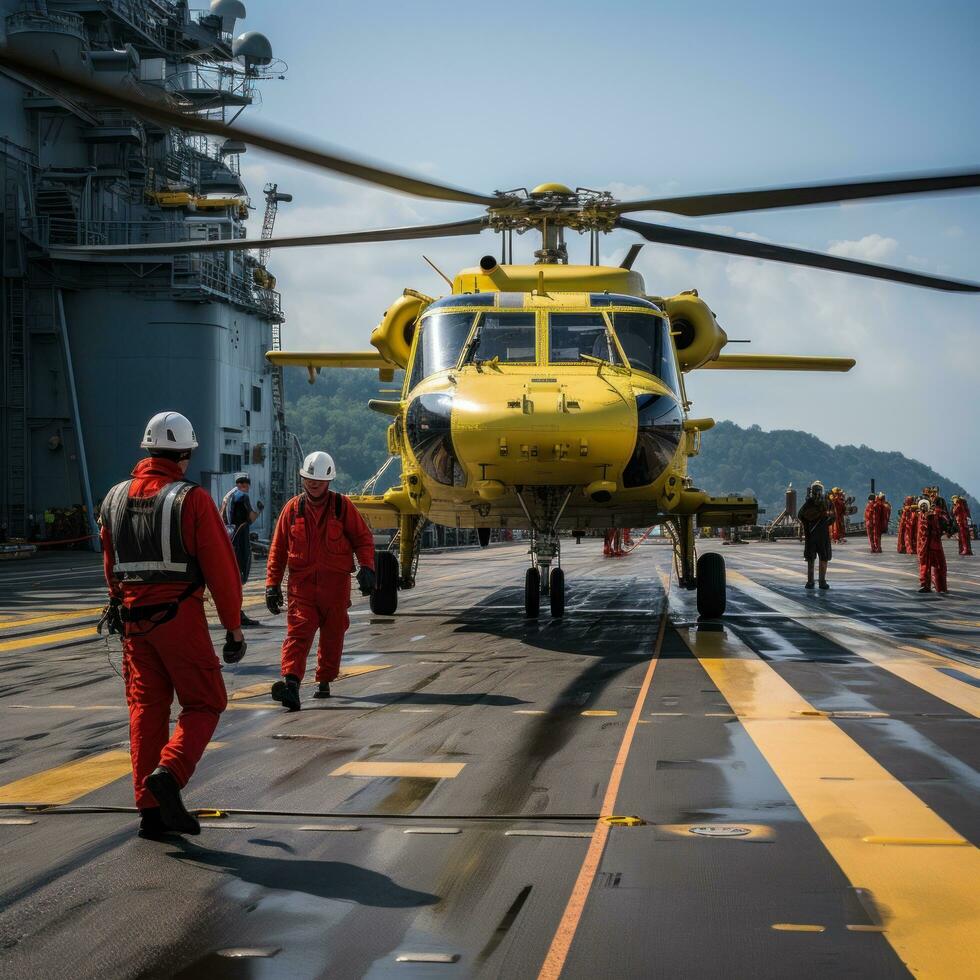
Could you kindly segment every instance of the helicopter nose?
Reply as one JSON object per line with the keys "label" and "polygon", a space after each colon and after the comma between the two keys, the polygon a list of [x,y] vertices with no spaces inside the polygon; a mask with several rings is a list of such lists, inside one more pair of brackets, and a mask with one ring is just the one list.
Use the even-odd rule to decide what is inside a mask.
{"label": "helicopter nose", "polygon": [[637,433],[636,412],[632,399],[624,398],[615,387],[596,377],[578,377],[566,384],[555,378],[510,379],[499,375],[461,379],[454,400],[451,437],[459,459],[471,481],[511,486],[549,484],[572,485],[603,484],[595,491],[610,494],[615,490],[632,453]]}

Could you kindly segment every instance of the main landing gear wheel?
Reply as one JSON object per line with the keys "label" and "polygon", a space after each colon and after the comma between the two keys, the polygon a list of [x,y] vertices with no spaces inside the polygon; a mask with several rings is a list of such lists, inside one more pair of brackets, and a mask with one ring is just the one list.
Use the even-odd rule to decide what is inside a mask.
{"label": "main landing gear wheel", "polygon": [[525,615],[530,618],[539,616],[540,602],[541,580],[540,574],[537,568],[534,567],[527,569],[525,577]]}
{"label": "main landing gear wheel", "polygon": [[375,587],[370,596],[370,607],[372,612],[378,615],[393,615],[397,608],[398,597],[399,565],[397,556],[391,552],[383,551],[376,553],[375,574],[376,578]]}
{"label": "main landing gear wheel", "polygon": [[700,616],[706,618],[718,618],[724,614],[726,607],[726,577],[724,557],[717,553],[705,553],[698,558],[696,573],[697,608]]}
{"label": "main landing gear wheel", "polygon": [[550,582],[550,606],[552,617],[560,617],[564,615],[565,601],[565,586],[564,573],[561,568],[555,568],[551,571]]}

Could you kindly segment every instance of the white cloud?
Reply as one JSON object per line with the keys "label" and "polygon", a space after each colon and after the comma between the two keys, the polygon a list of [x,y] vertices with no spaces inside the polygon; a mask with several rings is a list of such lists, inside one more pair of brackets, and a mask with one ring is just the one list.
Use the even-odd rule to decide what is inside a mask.
{"label": "white cloud", "polygon": [[832,241],[827,250],[834,255],[872,262],[882,262],[894,253],[899,245],[895,239],[874,233],[857,240]]}

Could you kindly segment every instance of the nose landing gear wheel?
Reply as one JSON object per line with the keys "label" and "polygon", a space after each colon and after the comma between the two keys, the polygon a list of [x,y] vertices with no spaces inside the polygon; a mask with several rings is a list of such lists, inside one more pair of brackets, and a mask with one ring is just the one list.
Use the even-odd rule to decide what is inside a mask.
{"label": "nose landing gear wheel", "polygon": [[376,579],[375,588],[371,593],[369,602],[371,611],[377,615],[393,615],[397,609],[398,595],[399,565],[397,557],[391,552],[380,551],[376,554],[375,569]]}
{"label": "nose landing gear wheel", "polygon": [[481,548],[485,548],[489,546],[491,535],[491,528],[487,527],[478,527],[477,532],[479,545]]}
{"label": "nose landing gear wheel", "polygon": [[552,617],[559,617],[563,616],[565,604],[565,590],[564,573],[561,568],[555,568],[551,571],[550,582],[550,606]]}
{"label": "nose landing gear wheel", "polygon": [[700,616],[707,618],[718,618],[724,614],[726,607],[726,577],[724,557],[717,553],[705,553],[698,558],[696,572],[697,608]]}
{"label": "nose landing gear wheel", "polygon": [[541,585],[540,574],[537,568],[532,567],[527,569],[525,577],[525,617],[534,618],[538,616],[540,607],[540,593]]}

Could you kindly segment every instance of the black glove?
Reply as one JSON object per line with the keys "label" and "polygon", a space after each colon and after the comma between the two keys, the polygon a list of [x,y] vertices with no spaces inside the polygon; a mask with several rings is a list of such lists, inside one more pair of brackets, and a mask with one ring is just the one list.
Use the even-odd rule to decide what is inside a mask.
{"label": "black glove", "polygon": [[225,641],[223,648],[223,658],[226,664],[235,664],[239,662],[243,659],[248,645],[244,639],[240,642],[235,641],[232,632],[227,630]]}
{"label": "black glove", "polygon": [[284,603],[282,590],[280,586],[267,586],[265,593],[266,604],[269,611],[272,615],[279,615]]}
{"label": "black glove", "polygon": [[122,599],[117,597],[110,596],[107,605],[103,608],[101,617],[97,625],[97,631],[100,635],[104,629],[107,634],[124,634],[123,623],[121,616]]}
{"label": "black glove", "polygon": [[356,577],[359,588],[362,595],[367,596],[374,590],[376,578],[373,570],[363,566],[358,569]]}
{"label": "black glove", "polygon": [[256,508],[258,512],[262,512],[263,511],[265,506],[263,502],[262,501],[258,501],[256,505]]}

